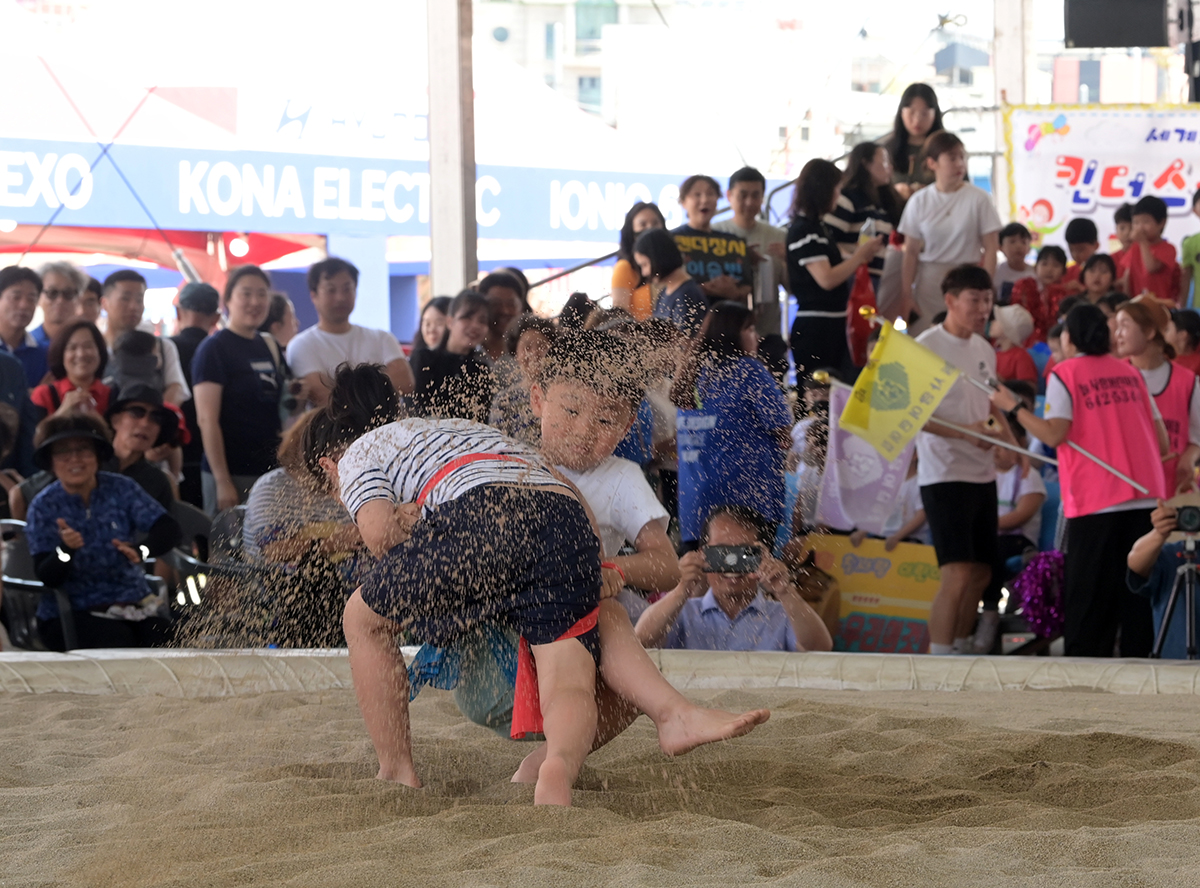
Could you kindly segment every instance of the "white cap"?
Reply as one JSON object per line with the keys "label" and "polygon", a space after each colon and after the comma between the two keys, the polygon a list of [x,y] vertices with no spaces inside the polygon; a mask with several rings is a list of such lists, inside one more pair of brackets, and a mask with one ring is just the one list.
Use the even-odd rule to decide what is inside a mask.
{"label": "white cap", "polygon": [[994,311],[996,325],[1000,328],[999,332],[1008,340],[1018,346],[1022,346],[1032,333],[1034,328],[1033,317],[1025,307],[1018,305],[1007,305],[998,307]]}

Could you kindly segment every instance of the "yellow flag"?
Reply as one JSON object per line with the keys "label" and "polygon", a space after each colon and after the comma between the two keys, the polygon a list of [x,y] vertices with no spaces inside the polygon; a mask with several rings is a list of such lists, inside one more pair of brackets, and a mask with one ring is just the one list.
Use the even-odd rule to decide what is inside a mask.
{"label": "yellow flag", "polygon": [[870,443],[886,460],[894,459],[923,427],[959,376],[961,372],[934,352],[894,329],[890,323],[883,322],[880,337],[855,385],[839,420],[839,427]]}

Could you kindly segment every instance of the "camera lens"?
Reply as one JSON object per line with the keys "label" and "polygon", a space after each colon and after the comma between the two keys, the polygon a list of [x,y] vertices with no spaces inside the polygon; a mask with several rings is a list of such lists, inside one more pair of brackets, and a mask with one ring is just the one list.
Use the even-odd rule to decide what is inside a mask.
{"label": "camera lens", "polygon": [[1177,525],[1180,530],[1186,533],[1195,533],[1200,532],[1200,507],[1194,506],[1181,506],[1177,512]]}

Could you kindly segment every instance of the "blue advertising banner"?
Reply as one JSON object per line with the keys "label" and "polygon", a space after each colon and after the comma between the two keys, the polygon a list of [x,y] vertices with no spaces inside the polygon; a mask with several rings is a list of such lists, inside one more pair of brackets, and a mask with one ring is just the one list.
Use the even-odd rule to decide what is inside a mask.
{"label": "blue advertising banner", "polygon": [[[363,235],[428,235],[430,184],[425,162],[338,156],[115,145],[105,155],[98,144],[0,138],[0,217],[26,224],[45,224],[57,210],[56,225],[145,228],[153,226],[138,197],[162,229]],[[477,217],[481,238],[615,242],[628,207],[638,200],[658,202],[672,228],[684,221],[678,199],[679,176],[575,171],[480,165],[477,169]]]}

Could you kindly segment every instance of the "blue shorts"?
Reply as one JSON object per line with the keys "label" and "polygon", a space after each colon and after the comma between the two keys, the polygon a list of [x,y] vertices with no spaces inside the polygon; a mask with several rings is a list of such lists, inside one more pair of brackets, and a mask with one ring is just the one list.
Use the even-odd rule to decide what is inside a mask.
{"label": "blue shorts", "polygon": [[[399,624],[423,644],[448,648],[482,621],[509,627],[532,645],[552,643],[598,606],[601,585],[600,546],[583,506],[572,497],[553,491],[485,484],[431,510],[414,528],[410,539],[386,553],[361,586],[362,600],[376,613]],[[595,656],[598,644],[594,629],[581,641]]]}

